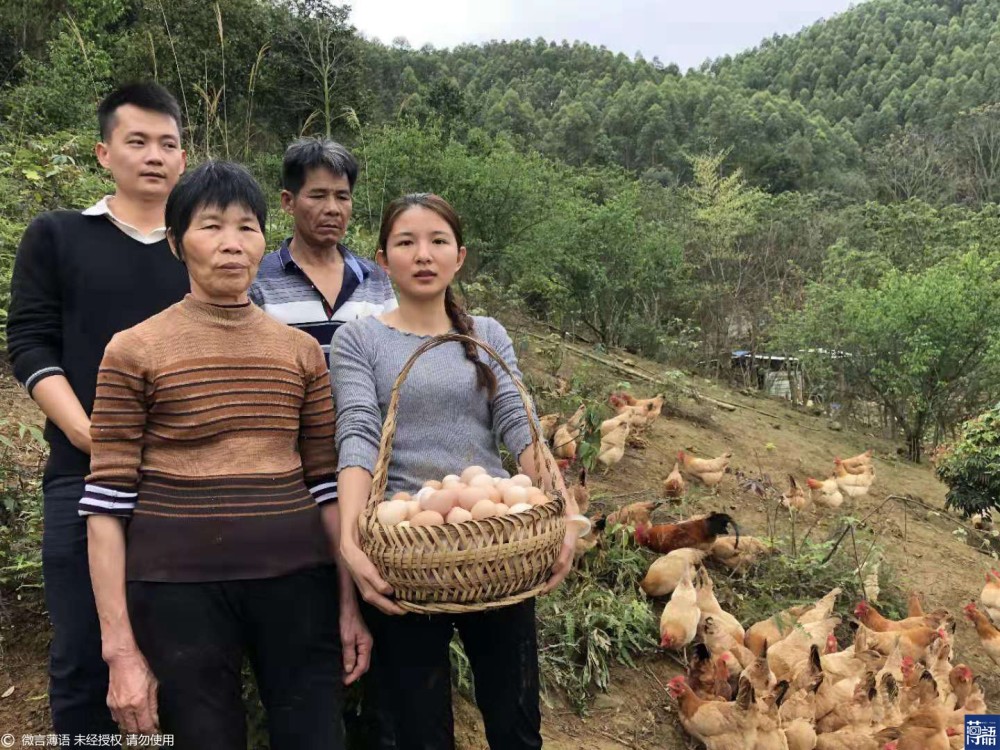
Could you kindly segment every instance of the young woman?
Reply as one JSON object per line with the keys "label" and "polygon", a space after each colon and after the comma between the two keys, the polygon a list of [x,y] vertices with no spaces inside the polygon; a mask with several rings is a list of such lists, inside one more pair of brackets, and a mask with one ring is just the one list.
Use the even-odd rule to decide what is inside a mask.
{"label": "young woman", "polygon": [[344,747],[340,710],[342,687],[366,670],[368,637],[360,618],[352,581],[333,564],[339,532],[333,437],[334,421],[327,368],[317,340],[274,320],[250,302],[246,293],[264,253],[265,197],[248,171],[234,164],[208,161],[181,179],[166,203],[167,238],[187,270],[192,291],[181,302],[112,338],[100,367],[91,430],[91,471],[78,510],[87,517],[90,568],[110,682],[107,703],[125,733],[164,731],[182,749],[246,750],[246,726],[241,695],[242,658],[249,655],[267,714],[270,746],[276,750],[337,750]]}
{"label": "young woman", "polygon": [[[380,713],[391,721],[398,749],[443,750],[454,748],[450,685],[449,641],[457,628],[474,672],[477,699],[491,749],[516,750],[541,747],[537,647],[533,600],[488,612],[450,616],[406,614],[392,599],[392,591],[360,548],[358,520],[368,498],[391,389],[406,360],[426,338],[454,331],[475,336],[493,347],[520,378],[511,341],[501,324],[490,318],[469,316],[457,303],[449,286],[466,258],[458,215],[441,197],[417,193],[393,201],[386,210],[380,230],[377,259],[397,287],[399,306],[395,311],[346,323],[332,338],[331,373],[337,412],[338,478],[342,519],[341,554],[368,606],[364,611],[375,641],[372,667]],[[505,476],[497,444],[500,439],[518,459],[521,469],[535,479],[565,489],[559,476],[543,476],[544,468],[535,465],[526,412],[511,378],[474,345],[451,342],[428,351],[417,360],[402,389],[387,491],[416,490],[426,479],[439,478],[478,464],[495,476]],[[569,531],[545,591],[553,589],[567,575],[572,559],[574,535]]]}

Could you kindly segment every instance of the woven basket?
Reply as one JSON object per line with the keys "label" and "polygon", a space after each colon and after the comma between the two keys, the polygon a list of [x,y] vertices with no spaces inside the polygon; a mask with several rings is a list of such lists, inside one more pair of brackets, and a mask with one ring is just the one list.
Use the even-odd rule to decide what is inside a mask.
{"label": "woven basket", "polygon": [[546,465],[550,476],[555,476],[555,467],[536,426],[529,394],[497,352],[485,343],[470,336],[454,333],[433,337],[417,348],[403,367],[394,384],[381,437],[379,456],[374,470],[370,498],[359,521],[362,549],[393,589],[396,603],[405,610],[418,613],[466,613],[507,606],[537,595],[550,575],[565,536],[565,500],[555,487],[549,492],[550,502],[517,514],[443,525],[415,527],[384,526],[376,521],[376,506],[385,496],[401,387],[417,359],[426,352],[448,342],[471,342],[488,354],[513,380],[529,417],[529,425],[536,466]]}

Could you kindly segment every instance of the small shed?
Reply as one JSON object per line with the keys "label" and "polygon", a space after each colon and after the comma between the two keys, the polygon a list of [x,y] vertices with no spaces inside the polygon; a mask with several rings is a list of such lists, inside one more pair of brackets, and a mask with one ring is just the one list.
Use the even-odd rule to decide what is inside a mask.
{"label": "small shed", "polygon": [[745,382],[755,383],[757,388],[764,391],[769,395],[797,402],[801,401],[804,385],[802,365],[798,358],[792,356],[755,353],[745,350],[739,350],[731,352],[731,366],[742,373]]}

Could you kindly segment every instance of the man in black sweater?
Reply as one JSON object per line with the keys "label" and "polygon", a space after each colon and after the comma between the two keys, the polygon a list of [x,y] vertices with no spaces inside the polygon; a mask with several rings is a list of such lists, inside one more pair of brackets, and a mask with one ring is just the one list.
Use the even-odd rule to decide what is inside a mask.
{"label": "man in black sweater", "polygon": [[[8,352],[16,376],[47,416],[45,435],[51,449],[44,476],[44,533],[42,545],[46,603],[53,629],[50,657],[50,703],[54,730],[59,734],[112,734],[118,731],[106,703],[109,689],[107,661],[134,656],[103,653],[99,624],[89,575],[86,522],[76,511],[89,470],[90,422],[99,365],[111,336],[137,324],[183,298],[189,289],[188,273],[171,253],[165,237],[164,213],[167,197],[186,165],[180,138],[180,110],[174,97],[154,83],[129,84],[109,95],[98,108],[101,141],[96,148],[97,158],[115,180],[115,192],[84,211],[54,211],[40,215],[27,227],[18,250],[11,285],[11,301],[7,326]],[[110,685],[111,692],[128,697],[133,685]]]}

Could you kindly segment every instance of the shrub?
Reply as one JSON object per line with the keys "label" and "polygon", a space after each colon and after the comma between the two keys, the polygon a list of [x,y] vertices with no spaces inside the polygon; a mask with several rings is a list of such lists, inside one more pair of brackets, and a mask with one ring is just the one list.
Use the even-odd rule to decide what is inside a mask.
{"label": "shrub", "polygon": [[946,507],[955,509],[967,516],[992,508],[1000,508],[1000,404],[963,425],[960,438],[952,447],[941,452],[936,461],[936,474],[949,488],[946,498]]}

